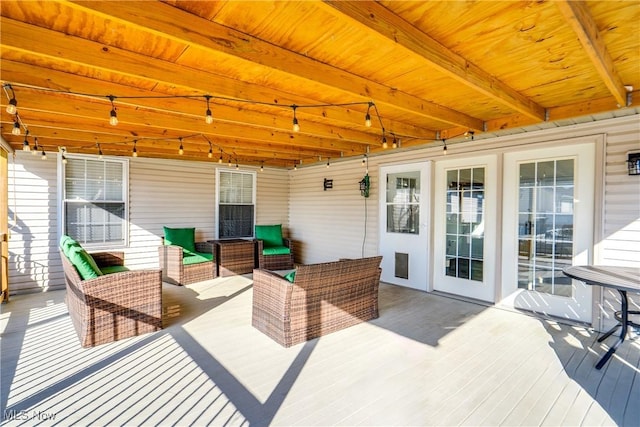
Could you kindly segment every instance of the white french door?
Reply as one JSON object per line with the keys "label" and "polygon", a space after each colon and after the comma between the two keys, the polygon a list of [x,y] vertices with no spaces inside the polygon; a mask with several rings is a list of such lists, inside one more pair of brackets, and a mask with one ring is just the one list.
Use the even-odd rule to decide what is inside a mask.
{"label": "white french door", "polygon": [[477,157],[470,159],[458,159],[439,161],[435,164],[434,229],[434,289],[440,291],[491,302],[495,300],[496,231],[497,177],[497,159],[494,155]]}
{"label": "white french door", "polygon": [[571,280],[561,272],[564,267],[574,264],[589,264],[592,260],[593,235],[595,143],[588,143],[546,148],[507,154],[504,159],[503,247],[502,293],[504,303],[517,308],[580,321],[592,322],[592,289],[580,282]]}
{"label": "white french door", "polygon": [[416,289],[427,290],[428,264],[428,247],[429,215],[430,161],[421,163],[386,166],[381,166],[380,171],[381,188],[385,188],[385,193],[380,198],[380,231],[379,252],[383,257],[381,265],[382,269],[381,280],[388,283],[410,287]]}

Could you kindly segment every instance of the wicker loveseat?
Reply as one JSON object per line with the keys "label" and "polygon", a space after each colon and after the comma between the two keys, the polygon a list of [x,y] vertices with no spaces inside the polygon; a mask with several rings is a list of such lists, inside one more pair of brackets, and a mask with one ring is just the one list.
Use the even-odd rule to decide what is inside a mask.
{"label": "wicker loveseat", "polygon": [[[83,347],[90,347],[162,329],[162,283],[160,270],[128,270],[124,265],[124,252],[108,252],[94,253],[88,256],[80,246],[75,246],[64,237],[65,248],[61,242],[60,252],[66,284],[66,302],[72,323]],[[80,274],[87,275],[86,269],[76,267],[78,255],[88,263],[93,262],[97,272],[92,274],[93,278],[83,278]]]}
{"label": "wicker loveseat", "polygon": [[295,276],[289,280],[273,272],[262,269],[255,269],[253,275],[253,298],[252,325],[286,348],[378,317],[378,294],[381,256],[367,258],[351,259],[318,264],[300,265],[295,271]]}

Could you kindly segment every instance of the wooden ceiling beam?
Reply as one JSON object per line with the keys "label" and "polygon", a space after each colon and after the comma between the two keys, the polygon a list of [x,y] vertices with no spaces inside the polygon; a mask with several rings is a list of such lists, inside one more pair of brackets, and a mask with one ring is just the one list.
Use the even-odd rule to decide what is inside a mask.
{"label": "wooden ceiling beam", "polygon": [[[32,56],[31,63],[41,61],[64,70],[66,66],[82,67],[146,80],[153,84],[163,83],[177,93],[183,88],[181,93],[200,95],[207,93],[218,96],[262,102],[275,102],[283,106],[295,104],[302,105],[322,102],[297,97],[261,86],[202,71],[196,70],[113,47],[104,50],[102,44],[81,39],[3,17],[3,36],[0,40],[3,57],[3,71],[2,76],[5,81],[21,82],[30,85],[88,93],[95,90],[107,94],[135,96],[158,95],[157,88],[152,92],[133,87],[95,79],[53,70],[32,64],[33,69],[19,62],[25,54]],[[380,132],[375,121],[372,128],[364,128],[365,105],[349,107],[327,107],[300,109],[297,113],[318,133],[363,142],[379,139]],[[218,118],[243,122],[250,120],[255,124],[266,126],[278,120],[286,110],[282,107],[272,107],[278,114],[270,114],[259,111],[249,103],[242,104],[244,111],[251,111],[251,115],[242,114],[236,107],[228,106],[213,99],[214,113]],[[385,118],[388,128],[399,134],[428,138],[436,132],[394,120]],[[134,101],[145,106],[154,101],[138,99]],[[290,127],[290,117],[287,116],[285,129]],[[44,39],[49,42],[45,45],[36,41]],[[60,81],[57,86],[51,84],[51,80]],[[171,104],[172,100],[164,99],[162,103]],[[178,106],[179,100],[174,100],[174,106]],[[43,79],[37,77],[44,75],[49,78]],[[11,57],[16,57],[17,61],[11,61]],[[81,85],[82,79],[88,83]],[[172,81],[166,81],[168,75]]]}
{"label": "wooden ceiling beam", "polygon": [[594,66],[604,83],[615,99],[619,107],[627,106],[627,92],[610,55],[607,50],[604,42],[590,13],[586,2],[582,1],[568,0],[560,0],[555,2],[567,22],[576,34],[588,57]]}
{"label": "wooden ceiling beam", "polygon": [[467,115],[449,108],[421,99],[310,58],[290,51],[236,30],[199,17],[167,4],[155,2],[153,8],[146,7],[145,3],[131,2],[120,2],[116,8],[111,2],[99,1],[66,3],[85,13],[101,14],[109,20],[116,20],[124,24],[177,42],[195,46],[206,51],[219,52],[327,86],[334,90],[338,89],[366,101],[373,100],[381,108],[385,106],[447,123],[475,129],[482,129],[482,120]]}
{"label": "wooden ceiling beam", "polygon": [[379,3],[370,1],[335,1],[323,0],[324,4],[364,26],[393,41],[409,51],[421,56],[435,68],[464,85],[508,106],[516,111],[541,121],[545,120],[545,109],[459,55],[450,50],[420,30],[390,11]]}

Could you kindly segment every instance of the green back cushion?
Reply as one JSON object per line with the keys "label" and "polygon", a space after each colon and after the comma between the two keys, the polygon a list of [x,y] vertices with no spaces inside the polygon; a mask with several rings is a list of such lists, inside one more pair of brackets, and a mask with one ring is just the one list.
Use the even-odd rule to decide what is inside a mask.
{"label": "green back cushion", "polygon": [[181,246],[182,248],[191,252],[195,252],[195,228],[174,228],[164,227],[165,245],[172,245]]}
{"label": "green back cushion", "polygon": [[103,274],[89,253],[88,254],[80,245],[70,247],[68,257],[70,261],[74,266],[83,280],[95,278],[103,275]]}
{"label": "green back cushion", "polygon": [[296,270],[294,270],[288,273],[284,276],[283,277],[290,282],[293,283],[295,278],[296,272]]}
{"label": "green back cushion", "polygon": [[277,225],[256,225],[255,229],[256,239],[263,240],[265,248],[274,247],[279,247],[283,246],[282,231],[281,223]]}
{"label": "green back cushion", "polygon": [[64,255],[68,257],[69,259],[69,252],[71,247],[79,247],[80,245],[79,243],[69,236],[67,235],[63,235],[60,240],[60,247]]}

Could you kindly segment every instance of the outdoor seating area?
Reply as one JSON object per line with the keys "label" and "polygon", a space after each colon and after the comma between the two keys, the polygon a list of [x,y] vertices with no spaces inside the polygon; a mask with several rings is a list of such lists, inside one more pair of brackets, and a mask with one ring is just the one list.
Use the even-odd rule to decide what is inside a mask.
{"label": "outdoor seating area", "polygon": [[64,301],[65,291],[14,296],[0,316],[2,371],[2,406],[6,414],[35,413],[51,417],[41,423],[68,425],[284,425],[296,426],[354,425],[636,425],[639,418],[640,341],[627,339],[600,372],[593,367],[608,346],[595,342],[599,334],[586,328],[381,283],[379,291],[380,317],[285,349],[251,325],[252,282],[249,276],[232,276],[181,286],[163,285],[163,330],[88,349],[80,348]]}
{"label": "outdoor seating area", "polygon": [[256,1],[43,1],[1,0],[0,27],[0,329],[0,426],[433,426],[597,426],[640,427],[640,26],[640,0],[580,1],[455,0],[441,1],[270,0]]}

